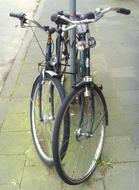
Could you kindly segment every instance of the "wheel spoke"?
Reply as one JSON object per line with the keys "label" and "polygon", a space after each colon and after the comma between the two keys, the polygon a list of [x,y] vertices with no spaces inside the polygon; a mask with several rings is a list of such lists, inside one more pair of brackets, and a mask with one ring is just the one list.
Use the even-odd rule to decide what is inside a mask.
{"label": "wheel spoke", "polygon": [[[67,97],[58,114],[56,119],[55,126],[54,136],[55,140],[53,146],[54,158],[56,162],[56,168],[60,175],[62,179],[66,182],[70,184],[76,184],[80,183],[86,179],[94,170],[97,164],[99,158],[101,154],[104,138],[104,133],[106,122],[106,116],[104,102],[102,99],[102,95],[100,95],[100,90],[96,87],[91,89],[90,96],[86,97],[84,95],[85,87],[81,87],[81,88],[73,90],[69,96]],[[69,114],[69,121],[68,125],[70,130],[68,138],[64,142],[60,140],[61,132],[66,129],[66,125],[64,122],[67,114]],[[64,146],[68,145],[64,152],[56,151],[57,147],[60,149],[60,145]],[[77,98],[82,94],[82,99]]]}
{"label": "wheel spoke", "polygon": [[[47,75],[42,84],[40,80],[39,80],[41,77],[37,79],[33,86],[31,101],[31,116],[31,126],[34,143],[38,153],[41,158],[49,165],[53,164],[52,147],[52,139],[54,126],[54,122],[55,120],[53,116],[57,114],[59,107],[61,103],[64,99],[65,93],[61,84],[59,80],[58,79],[54,79]],[[51,102],[49,98],[53,96],[51,99]],[[41,87],[40,89],[40,85],[41,83]]]}

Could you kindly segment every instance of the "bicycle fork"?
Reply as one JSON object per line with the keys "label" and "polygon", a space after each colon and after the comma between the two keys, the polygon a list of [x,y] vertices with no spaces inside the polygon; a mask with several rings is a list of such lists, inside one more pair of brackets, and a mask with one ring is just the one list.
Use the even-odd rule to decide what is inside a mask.
{"label": "bicycle fork", "polygon": [[80,114],[79,126],[77,130],[76,131],[76,138],[79,142],[81,139],[81,137],[87,137],[85,138],[93,137],[93,134],[92,133],[94,124],[95,112],[94,95],[92,95],[92,91],[90,88],[89,90],[87,86],[85,88],[85,92],[80,94],[81,98],[80,96],[81,101],[80,105],[81,109]]}

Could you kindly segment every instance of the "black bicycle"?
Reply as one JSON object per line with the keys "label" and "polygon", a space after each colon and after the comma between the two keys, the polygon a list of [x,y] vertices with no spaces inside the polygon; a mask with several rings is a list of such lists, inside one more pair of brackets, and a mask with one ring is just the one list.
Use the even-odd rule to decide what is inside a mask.
{"label": "black bicycle", "polygon": [[[64,15],[57,15],[58,18],[62,19],[68,23],[72,28],[76,27],[77,37],[78,35],[76,46],[79,52],[78,54],[79,56],[77,63],[78,73],[79,82],[73,86],[73,89],[65,99],[58,112],[55,122],[53,137],[53,156],[56,169],[60,177],[67,183],[71,185],[76,185],[81,183],[87,179],[92,174],[96,167],[101,155],[103,147],[106,127],[108,124],[108,111],[106,103],[104,96],[102,92],[102,86],[97,86],[94,82],[90,72],[90,48],[95,46],[95,39],[91,37],[89,29],[89,24],[96,22],[103,17],[104,14],[110,11],[115,11],[126,15],[130,14],[130,10],[122,8],[109,8],[103,9],[98,9],[93,13],[88,13],[84,15],[80,16],[73,20],[71,20]],[[63,142],[63,131],[67,131],[65,140]],[[64,151],[59,151],[65,146]],[[65,123],[67,119],[69,120]]]}
{"label": "black bicycle", "polygon": [[[10,13],[10,16],[17,18],[20,20],[21,27],[31,27],[33,33],[38,43],[40,42],[38,40],[33,27],[36,26],[46,32],[47,32],[48,38],[46,45],[46,50],[45,54],[41,48],[43,54],[44,54],[45,60],[39,64],[39,74],[36,78],[33,85],[31,94],[30,105],[30,117],[31,129],[34,143],[37,151],[42,160],[48,165],[50,166],[54,164],[53,160],[52,151],[52,139],[55,119],[58,112],[58,108],[63,101],[65,97],[65,91],[62,84],[64,79],[64,74],[66,73],[66,69],[68,65],[69,56],[68,47],[68,30],[64,30],[63,25],[64,27],[65,23],[62,19],[55,20],[55,15],[52,16],[52,21],[56,22],[57,28],[47,26],[43,26],[36,21],[28,18],[25,13]],[[55,40],[55,44],[53,41],[53,37],[52,37],[54,33],[58,33]],[[62,149],[63,153],[66,150]],[[59,14],[63,14],[60,11]],[[42,47],[39,44],[40,48]],[[65,122],[66,124],[67,118]],[[54,51],[55,48],[55,53]],[[66,139],[66,135],[65,136]]]}

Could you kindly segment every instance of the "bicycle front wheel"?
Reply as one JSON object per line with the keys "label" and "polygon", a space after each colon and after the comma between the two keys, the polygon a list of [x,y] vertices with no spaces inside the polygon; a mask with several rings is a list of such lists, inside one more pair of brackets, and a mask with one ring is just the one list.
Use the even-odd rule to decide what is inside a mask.
{"label": "bicycle front wheel", "polygon": [[31,129],[34,143],[37,151],[42,160],[49,166],[53,165],[52,146],[52,138],[55,119],[56,116],[60,105],[63,101],[65,97],[65,92],[60,82],[57,78],[53,77],[52,78],[49,74],[45,74],[45,76],[43,80],[41,75],[38,76],[34,83],[32,90],[30,104],[30,115]]}
{"label": "bicycle front wheel", "polygon": [[[56,118],[53,137],[53,155],[56,169],[60,177],[67,183],[71,185],[75,185],[81,183],[87,179],[94,171],[99,159],[101,154],[104,141],[105,126],[107,125],[108,116],[106,104],[105,100],[101,91],[96,85],[92,85],[83,85],[77,89],[75,89],[71,92],[69,96],[66,97],[64,102],[61,107]],[[61,143],[60,138],[61,134],[64,129],[62,128],[70,128],[68,137],[65,141]],[[66,143],[68,144],[63,157],[60,152],[60,147]],[[65,115],[69,115],[69,121],[64,126],[63,124],[67,116]],[[86,95],[86,88],[88,92]]]}

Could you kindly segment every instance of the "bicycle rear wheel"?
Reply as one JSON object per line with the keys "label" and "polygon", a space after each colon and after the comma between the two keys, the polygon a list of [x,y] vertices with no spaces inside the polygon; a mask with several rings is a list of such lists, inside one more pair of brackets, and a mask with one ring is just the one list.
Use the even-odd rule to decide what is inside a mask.
{"label": "bicycle rear wheel", "polygon": [[[71,185],[75,185],[81,183],[87,179],[94,171],[99,159],[102,152],[103,145],[104,141],[105,127],[108,122],[108,116],[106,104],[105,100],[101,91],[96,85],[92,85],[88,84],[89,85],[82,85],[78,88],[73,90],[66,98],[60,109],[56,118],[53,137],[53,154],[55,166],[58,173],[61,178],[67,183]],[[68,137],[64,143],[62,144],[59,137],[64,129],[62,128],[70,128]],[[68,141],[68,146],[63,157],[62,158],[59,150],[61,146]],[[65,125],[63,124],[67,114],[69,115],[69,122]],[[88,96],[85,96],[86,87],[88,90]]]}
{"label": "bicycle rear wheel", "polygon": [[53,165],[52,146],[52,138],[55,119],[56,116],[60,105],[63,101],[65,97],[65,92],[60,82],[57,78],[53,77],[52,78],[49,74],[45,74],[45,76],[43,80],[41,74],[37,77],[34,83],[32,90],[30,104],[30,117],[31,129],[34,143],[37,151],[40,157],[46,164],[50,166]]}

